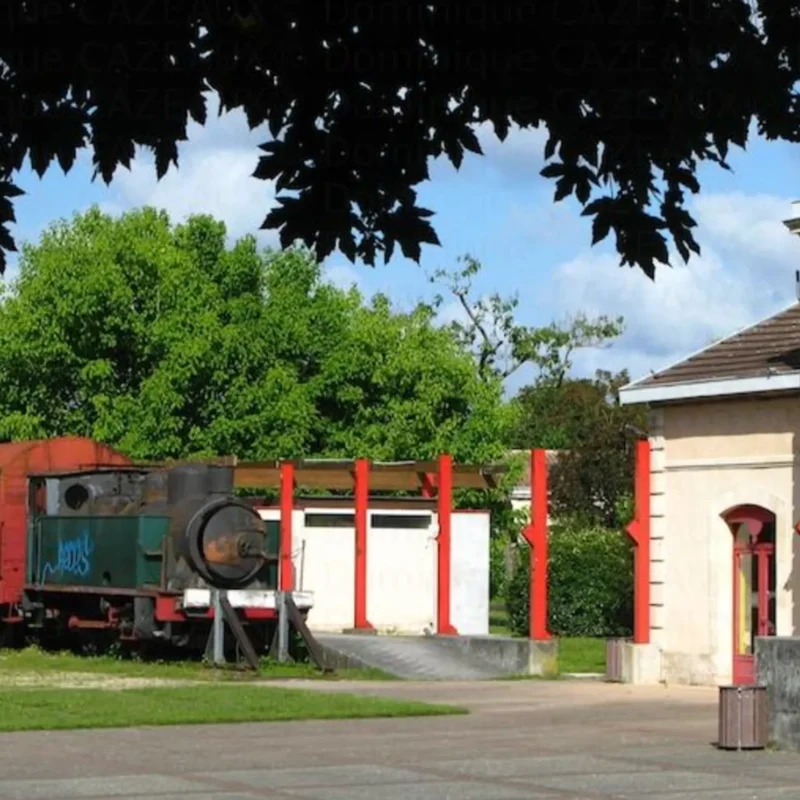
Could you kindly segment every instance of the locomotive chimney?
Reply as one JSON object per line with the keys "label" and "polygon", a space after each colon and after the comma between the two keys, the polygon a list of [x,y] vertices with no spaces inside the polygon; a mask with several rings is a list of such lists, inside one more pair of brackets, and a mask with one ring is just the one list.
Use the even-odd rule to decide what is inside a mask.
{"label": "locomotive chimney", "polygon": [[234,470],[232,466],[220,465],[213,464],[209,466],[209,490],[212,495],[225,495],[232,494],[234,490]]}
{"label": "locomotive chimney", "polygon": [[209,470],[207,464],[186,464],[172,468],[169,472],[167,482],[167,499],[169,505],[174,505],[190,497],[206,497],[209,493]]}

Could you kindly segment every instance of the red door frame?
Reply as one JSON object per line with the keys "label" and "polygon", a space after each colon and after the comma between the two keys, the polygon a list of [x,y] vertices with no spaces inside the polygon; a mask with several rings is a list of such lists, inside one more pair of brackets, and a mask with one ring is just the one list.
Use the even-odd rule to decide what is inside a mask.
{"label": "red door frame", "polygon": [[[775,514],[759,506],[743,505],[733,509],[723,516],[733,535],[733,631],[732,648],[733,663],[732,676],[734,685],[752,685],[755,681],[755,664],[754,653],[747,655],[739,654],[740,611],[739,564],[743,555],[748,555],[756,560],[758,572],[758,605],[757,636],[769,636],[775,634],[774,626],[769,621],[769,574],[771,563],[775,556],[775,545],[771,543],[759,543],[758,539],[765,525],[776,522]],[[750,534],[750,540],[747,545],[743,545],[735,540],[734,524],[746,524]]]}

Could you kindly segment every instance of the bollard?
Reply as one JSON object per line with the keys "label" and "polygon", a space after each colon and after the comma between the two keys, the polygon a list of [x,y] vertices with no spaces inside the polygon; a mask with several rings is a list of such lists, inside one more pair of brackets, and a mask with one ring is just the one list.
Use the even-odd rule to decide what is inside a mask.
{"label": "bollard", "polygon": [[605,682],[623,682],[623,672],[622,645],[631,640],[627,638],[608,638],[606,641],[606,661]]}

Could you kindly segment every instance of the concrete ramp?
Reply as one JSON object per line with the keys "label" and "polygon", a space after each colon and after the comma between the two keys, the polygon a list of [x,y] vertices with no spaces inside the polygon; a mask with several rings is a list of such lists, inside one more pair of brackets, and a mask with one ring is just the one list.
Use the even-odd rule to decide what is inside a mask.
{"label": "concrete ramp", "polygon": [[315,633],[314,637],[324,650],[327,663],[334,668],[357,667],[377,668],[399,678],[415,680],[486,680],[513,674],[546,674],[547,664],[542,670],[532,656],[531,641],[490,636],[482,637],[396,636]]}

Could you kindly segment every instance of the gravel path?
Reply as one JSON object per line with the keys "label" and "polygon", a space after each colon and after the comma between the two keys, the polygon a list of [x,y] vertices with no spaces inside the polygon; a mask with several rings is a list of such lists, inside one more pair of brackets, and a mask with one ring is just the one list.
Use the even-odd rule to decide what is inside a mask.
{"label": "gravel path", "polygon": [[12,687],[31,688],[85,688],[115,690],[152,687],[170,687],[195,685],[202,681],[121,676],[110,674],[94,673],[42,671],[44,672],[0,672],[0,689]]}

